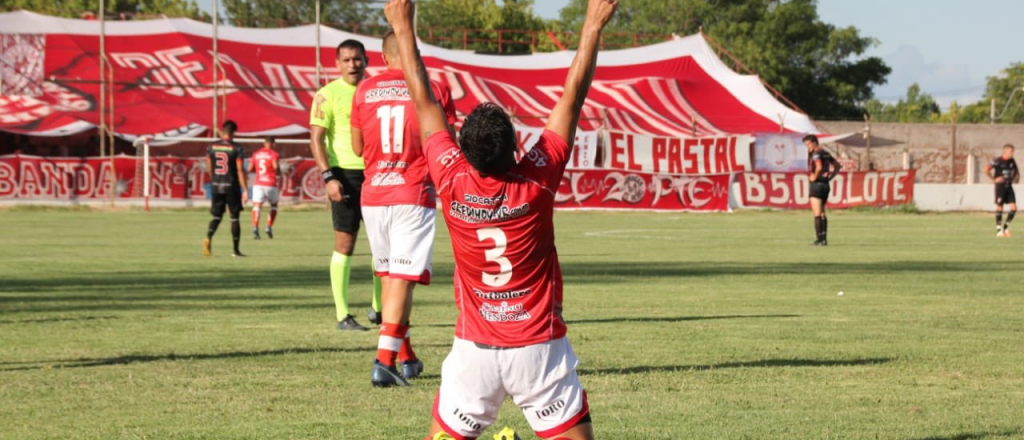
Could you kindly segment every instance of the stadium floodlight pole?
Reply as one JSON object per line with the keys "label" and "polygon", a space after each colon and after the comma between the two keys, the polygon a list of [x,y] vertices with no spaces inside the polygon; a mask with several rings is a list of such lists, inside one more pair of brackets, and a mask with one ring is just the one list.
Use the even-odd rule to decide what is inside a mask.
{"label": "stadium floodlight pole", "polygon": [[321,34],[320,30],[321,22],[321,0],[316,0],[315,13],[316,16],[315,21],[316,25],[315,36],[315,77],[316,87],[318,88],[322,86],[321,81]]}
{"label": "stadium floodlight pole", "polygon": [[212,117],[211,134],[216,134],[218,126],[218,80],[217,75],[218,71],[217,67],[219,58],[218,51],[218,32],[219,10],[219,5],[218,0],[213,0],[212,40],[213,63],[211,68],[213,75],[213,79],[212,83],[213,89],[212,104],[213,110]]}

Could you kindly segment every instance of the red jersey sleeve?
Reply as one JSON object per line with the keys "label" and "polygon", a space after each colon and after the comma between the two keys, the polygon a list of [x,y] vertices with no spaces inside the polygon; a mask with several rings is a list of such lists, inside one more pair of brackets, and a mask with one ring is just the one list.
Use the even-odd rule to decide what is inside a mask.
{"label": "red jersey sleeve", "polygon": [[569,144],[557,134],[545,129],[541,137],[535,145],[525,156],[515,169],[517,173],[540,183],[551,192],[556,192],[559,186],[570,156]]}
{"label": "red jersey sleeve", "polygon": [[423,150],[426,158],[430,176],[439,190],[445,185],[447,176],[458,160],[462,160],[460,148],[453,138],[450,132],[444,131],[435,133],[425,140],[423,144]]}

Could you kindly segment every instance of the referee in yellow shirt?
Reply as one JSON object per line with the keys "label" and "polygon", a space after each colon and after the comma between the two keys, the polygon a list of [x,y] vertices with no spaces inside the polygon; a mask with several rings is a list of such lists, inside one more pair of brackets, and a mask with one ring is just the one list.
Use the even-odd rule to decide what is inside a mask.
{"label": "referee in yellow shirt", "polygon": [[[342,75],[319,90],[313,101],[310,118],[311,146],[313,155],[325,182],[326,192],[331,204],[335,241],[330,267],[331,284],[337,312],[337,329],[362,331],[369,330],[356,322],[348,308],[348,290],[351,267],[351,259],[362,216],[360,206],[360,195],[364,177],[364,161],[352,151],[350,119],[353,99],[358,84],[364,77],[367,61],[364,45],[356,40],[344,40],[336,49],[336,66]],[[379,324],[380,296],[380,280],[374,276],[374,290],[373,307],[367,314],[372,323]]]}

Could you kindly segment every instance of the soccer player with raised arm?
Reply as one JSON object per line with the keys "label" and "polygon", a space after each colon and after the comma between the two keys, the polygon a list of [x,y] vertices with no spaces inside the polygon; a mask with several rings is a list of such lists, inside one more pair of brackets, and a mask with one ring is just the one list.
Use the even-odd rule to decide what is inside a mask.
{"label": "soccer player with raised arm", "polygon": [[[362,43],[356,40],[345,40],[336,48],[336,66],[341,73],[341,77],[329,83],[318,91],[312,104],[310,117],[311,149],[317,165],[322,174],[328,199],[331,205],[334,234],[334,250],[330,264],[331,286],[336,308],[338,330],[367,331],[366,327],[359,324],[349,312],[348,299],[348,290],[351,271],[351,259],[362,216],[360,205],[365,166],[362,159],[353,152],[351,140],[351,117],[352,102],[358,83],[363,80],[367,63],[365,49]],[[380,299],[381,286],[378,278],[374,277],[373,307],[370,313],[371,322],[379,323]]]}
{"label": "soccer player with raised arm", "polygon": [[[994,158],[990,164],[986,166],[985,173],[995,183],[995,196],[997,237],[1010,237],[1009,225],[1014,218],[1016,211],[1015,193],[1012,184],[1020,180],[1020,172],[1013,157],[1014,151],[1014,145],[1006,144],[1003,148],[1001,156]],[[1005,224],[1002,220],[1004,205],[1008,205],[1009,211]]]}
{"label": "soccer player with raised arm", "polygon": [[[412,347],[409,326],[413,290],[416,284],[429,284],[431,276],[432,250],[435,228],[436,194],[423,154],[415,107],[406,88],[395,36],[389,32],[382,40],[382,56],[388,71],[360,82],[355,95],[352,112],[352,146],[356,154],[363,156],[366,169],[362,192],[362,211],[377,275],[382,279],[382,324],[379,331],[378,353],[371,373],[371,383],[375,386],[406,386],[408,379],[418,376],[424,370]],[[456,119],[454,103],[446,86],[432,82],[431,87],[445,110],[446,124],[453,127]],[[396,358],[401,367],[401,375],[396,368]]]}
{"label": "soccer player with raised arm", "polygon": [[259,227],[262,203],[265,201],[270,203],[266,232],[268,238],[273,239],[272,227],[278,213],[279,191],[277,185],[277,177],[280,173],[279,154],[274,150],[275,142],[274,137],[266,137],[262,148],[253,153],[250,159],[248,171],[255,173],[252,201],[253,205],[252,211],[253,239],[260,240]]}
{"label": "soccer player with raised arm", "polygon": [[211,246],[212,239],[218,228],[226,208],[230,214],[233,243],[233,257],[245,257],[239,250],[240,234],[239,216],[243,206],[247,199],[247,184],[243,165],[244,155],[243,148],[232,140],[238,128],[234,121],[228,120],[222,124],[220,140],[208,147],[206,161],[207,169],[211,177],[211,208],[210,212],[213,217],[208,226],[208,230],[203,246],[203,256],[212,256]]}
{"label": "soccer player with raised arm", "polygon": [[511,396],[539,438],[588,439],[594,438],[586,396],[576,372],[578,361],[566,336],[566,326],[562,316],[562,279],[554,241],[553,213],[554,197],[570,154],[580,114],[594,74],[600,34],[619,4],[614,0],[590,0],[578,50],[569,68],[562,95],[549,116],[545,130],[530,155],[517,164],[515,160],[516,134],[509,115],[495,104],[482,103],[465,118],[458,143],[448,129],[446,117],[433,92],[413,32],[413,5],[410,0],[393,0],[385,6],[385,14],[397,37],[408,92],[416,107],[425,154],[451,238],[455,262],[454,285],[455,303],[459,310],[452,349],[442,366],[440,388],[435,400],[429,438],[476,438],[493,422],[504,399]]}
{"label": "soccer player with raised arm", "polygon": [[815,135],[809,134],[802,139],[810,154],[809,163],[810,172],[809,179],[809,187],[810,205],[814,219],[816,235],[816,241],[812,244],[816,246],[827,246],[827,239],[828,223],[826,213],[826,206],[830,193],[830,181],[841,171],[841,165],[830,153],[819,145],[819,140]]}

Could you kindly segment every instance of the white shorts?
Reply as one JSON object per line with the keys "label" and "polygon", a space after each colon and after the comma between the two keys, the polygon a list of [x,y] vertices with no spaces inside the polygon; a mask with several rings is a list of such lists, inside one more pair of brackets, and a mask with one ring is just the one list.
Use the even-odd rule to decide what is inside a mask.
{"label": "white shorts", "polygon": [[434,240],[436,209],[415,205],[396,205],[392,206],[362,206],[362,214],[374,261],[374,268],[377,275],[409,280],[423,284],[430,284],[432,265],[432,249]]}
{"label": "white shorts", "polygon": [[539,438],[555,437],[573,427],[589,413],[586,395],[576,373],[578,361],[567,338],[563,338],[523,347],[499,348],[480,346],[473,342],[456,338],[451,351],[442,364],[440,389],[435,400],[433,416],[448,434],[458,439],[477,437],[495,421],[500,407],[507,396],[520,408],[531,427]]}
{"label": "white shorts", "polygon": [[279,200],[279,189],[275,186],[254,185],[252,191],[252,201],[255,203],[260,203],[267,201],[272,204],[277,204]]}

